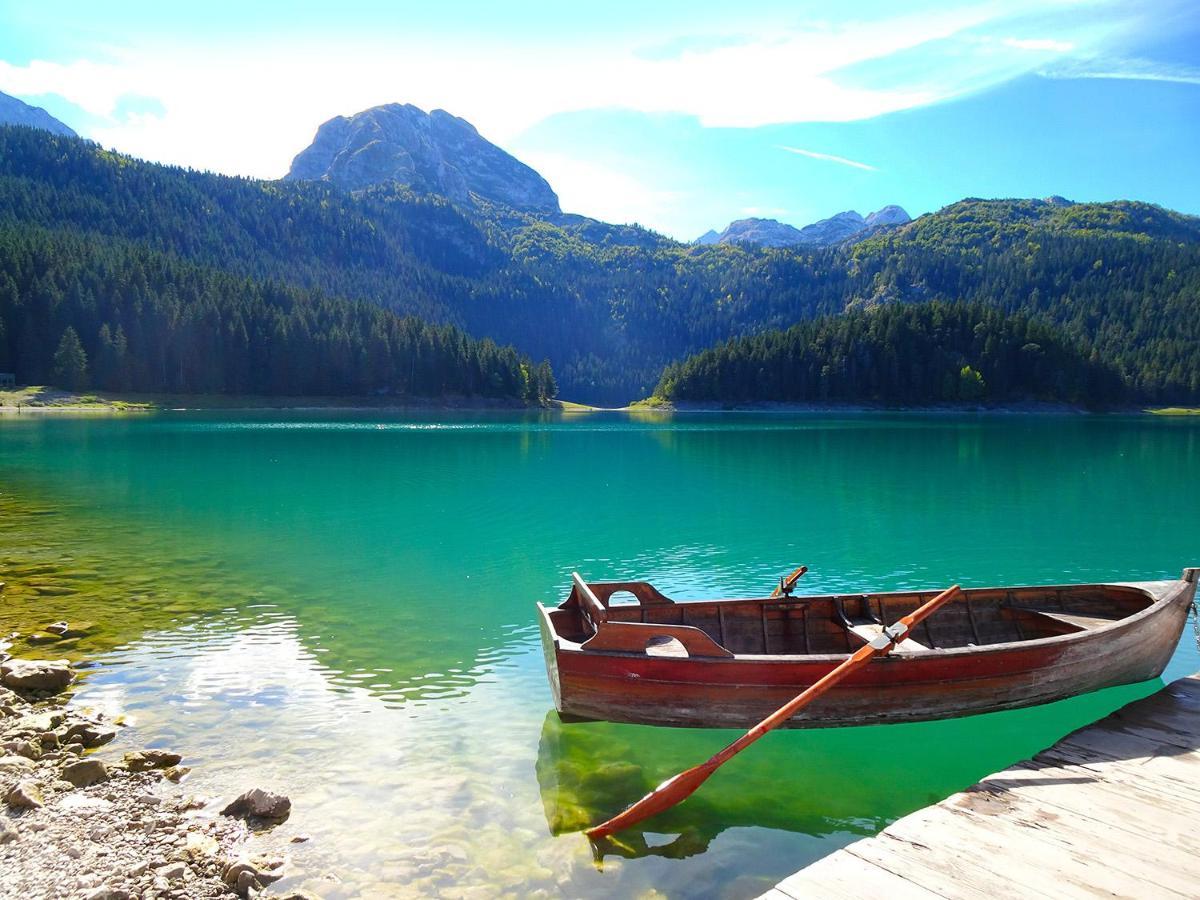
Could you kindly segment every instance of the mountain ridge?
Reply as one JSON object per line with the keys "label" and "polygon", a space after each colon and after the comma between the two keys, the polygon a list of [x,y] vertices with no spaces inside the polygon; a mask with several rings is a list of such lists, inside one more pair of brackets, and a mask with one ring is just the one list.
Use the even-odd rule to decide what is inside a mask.
{"label": "mountain ridge", "polygon": [[[1057,322],[1073,340],[1115,362],[1140,399],[1192,406],[1200,395],[1200,219],[1136,201],[1063,205],[1065,201],[967,199],[853,242],[827,247],[762,248],[739,244],[685,245],[644,230],[567,216],[550,219],[480,202],[472,209],[389,182],[350,193],[327,182],[254,181],[147,163],[107,151],[92,143],[25,128],[0,128],[0,227],[40,228],[86,240],[116,238],[241,277],[299,287],[339,299],[361,300],[514,347],[532,359],[549,358],[564,397],[612,406],[649,394],[666,364],[730,338],[785,327],[823,315],[889,303],[979,302]],[[85,320],[75,325],[89,355],[95,348],[97,322]],[[66,322],[49,306],[45,340],[56,340]],[[0,307],[10,284],[0,271]]]}
{"label": "mountain ridge", "polygon": [[13,96],[0,92],[0,125],[17,125],[38,128],[61,136],[78,137],[75,131],[42,108],[28,104]]}
{"label": "mountain ridge", "polygon": [[754,217],[732,221],[721,233],[711,230],[692,242],[695,246],[717,243],[734,243],[776,248],[804,246],[827,247],[872,233],[882,228],[905,224],[913,220],[899,205],[890,204],[864,217],[856,211],[848,210],[798,228],[775,219]]}

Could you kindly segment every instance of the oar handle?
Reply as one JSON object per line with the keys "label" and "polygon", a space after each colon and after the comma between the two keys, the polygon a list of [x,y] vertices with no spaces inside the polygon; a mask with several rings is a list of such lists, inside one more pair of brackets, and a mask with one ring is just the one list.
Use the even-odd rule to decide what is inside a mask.
{"label": "oar handle", "polygon": [[775,589],[770,596],[773,598],[788,594],[795,586],[798,581],[808,570],[807,565],[802,565],[785,578],[781,577],[779,584]]}

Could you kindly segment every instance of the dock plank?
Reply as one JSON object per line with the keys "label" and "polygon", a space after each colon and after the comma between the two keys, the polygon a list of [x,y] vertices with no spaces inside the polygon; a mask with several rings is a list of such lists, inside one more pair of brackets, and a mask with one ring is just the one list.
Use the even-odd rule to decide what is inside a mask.
{"label": "dock plank", "polygon": [[767,895],[771,900],[884,896],[921,900],[1025,897],[1062,898],[1127,897],[1195,897],[1200,879],[1200,751],[1200,675],[1192,675],[1067,736],[1052,747],[930,807],[901,818],[874,837],[859,840],[788,877]]}

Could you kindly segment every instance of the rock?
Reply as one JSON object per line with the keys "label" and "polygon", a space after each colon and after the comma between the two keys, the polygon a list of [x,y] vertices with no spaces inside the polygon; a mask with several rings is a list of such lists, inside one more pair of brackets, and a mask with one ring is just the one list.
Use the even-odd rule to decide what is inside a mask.
{"label": "rock", "polygon": [[156,869],[156,875],[163,878],[169,882],[183,879],[187,871],[186,865],[181,862],[175,862]]}
{"label": "rock", "polygon": [[42,755],[42,749],[39,741],[36,745],[29,740],[17,742],[14,751],[17,755],[22,756],[31,760],[38,760]]}
{"label": "rock", "polygon": [[173,782],[178,783],[191,771],[191,767],[185,766],[172,766],[163,770],[162,774],[167,779]]}
{"label": "rock", "polygon": [[104,744],[112,740],[116,735],[116,729],[94,722],[80,722],[69,727],[62,738],[64,743],[70,743],[77,742],[82,743],[85,748],[93,748]]}
{"label": "rock", "polygon": [[62,772],[62,777],[76,787],[84,787],[104,781],[109,778],[107,768],[103,762],[93,759],[87,759],[75,762],[65,767]]}
{"label": "rock", "polygon": [[23,809],[34,809],[44,806],[44,799],[37,783],[30,780],[25,780],[17,783],[4,796],[5,803],[12,808]]}
{"label": "rock", "polygon": [[245,898],[251,890],[257,890],[280,879],[287,861],[284,858],[257,856],[243,856],[226,863],[221,870],[222,879]]}
{"label": "rock", "polygon": [[167,750],[150,749],[128,753],[124,755],[124,764],[132,772],[142,772],[160,768],[167,768],[176,766],[182,759],[181,755]]}
{"label": "rock", "polygon": [[187,834],[185,848],[189,856],[199,859],[216,856],[219,851],[219,844],[213,837],[200,833],[192,832]]}
{"label": "rock", "polygon": [[25,660],[14,658],[0,664],[0,682],[8,687],[26,690],[60,691],[72,682],[73,676],[68,660],[47,661],[41,660]]}
{"label": "rock", "polygon": [[6,844],[15,841],[19,838],[19,831],[15,825],[0,818],[0,844]]}
{"label": "rock", "polygon": [[220,811],[222,815],[246,818],[256,818],[279,821],[286,819],[290,812],[291,802],[288,797],[257,788],[253,788],[241,795]]}
{"label": "rock", "polygon": [[57,748],[59,745],[58,735],[52,731],[44,731],[38,737],[43,748]]}
{"label": "rock", "polygon": [[24,716],[16,726],[23,732],[43,734],[59,727],[65,720],[65,714],[61,712],[43,712],[38,714]]}
{"label": "rock", "polygon": [[295,157],[286,180],[326,180],[352,191],[374,184],[396,182],[408,185],[418,192],[438,194],[462,205],[474,206],[477,198],[518,210],[546,215],[557,215],[561,212],[557,196],[542,176],[487,140],[468,122],[440,109],[429,113],[409,104],[389,104],[329,120],[320,126],[312,144]]}
{"label": "rock", "polygon": [[87,636],[95,632],[97,627],[93,622],[73,622],[63,634],[63,638],[78,638]]}
{"label": "rock", "polygon": [[31,760],[23,756],[9,755],[0,757],[0,777],[8,775],[15,774],[32,769],[34,764]]}
{"label": "rock", "polygon": [[83,900],[130,900],[131,894],[126,890],[105,885],[100,885],[84,895]]}
{"label": "rock", "polygon": [[38,645],[52,643],[56,642],[62,639],[62,635],[50,632],[34,632],[26,638],[27,642],[34,645]]}
{"label": "rock", "polygon": [[138,878],[146,873],[149,868],[149,862],[144,860],[137,864],[130,869],[126,873],[129,878]]}
{"label": "rock", "polygon": [[61,636],[67,632],[69,627],[67,621],[59,621],[46,626],[45,631],[54,634]]}

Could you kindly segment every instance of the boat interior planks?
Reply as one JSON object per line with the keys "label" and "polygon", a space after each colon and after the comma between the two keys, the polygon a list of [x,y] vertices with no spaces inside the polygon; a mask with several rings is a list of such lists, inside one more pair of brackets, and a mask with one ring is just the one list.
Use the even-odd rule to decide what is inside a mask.
{"label": "boat interior planks", "polygon": [[[750,727],[934,595],[933,590],[808,596],[786,594],[744,599],[676,602],[645,581],[586,582],[576,573],[568,599],[555,608],[538,605],[547,667],[558,711],[566,720],[587,719],[703,727]],[[788,727],[881,723],[942,718],[1044,703],[1114,685],[1148,680],[1160,674],[1182,631],[1200,570],[1190,567],[1179,580],[968,589],[900,640],[893,649],[788,722]]]}

